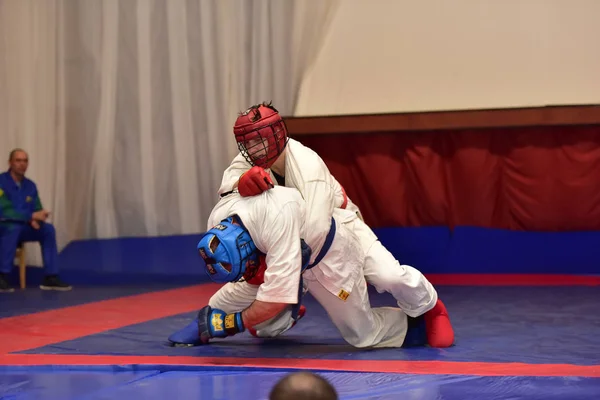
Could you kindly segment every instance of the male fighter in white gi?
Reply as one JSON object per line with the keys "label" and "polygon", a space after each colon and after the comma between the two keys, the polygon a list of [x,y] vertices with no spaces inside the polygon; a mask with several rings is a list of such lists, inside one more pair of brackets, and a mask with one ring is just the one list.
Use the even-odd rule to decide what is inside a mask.
{"label": "male fighter in white gi", "polygon": [[354,347],[400,347],[404,345],[423,345],[427,342],[423,318],[412,320],[410,332],[408,318],[400,308],[392,307],[371,308],[364,275],[365,253],[352,229],[353,219],[347,217],[355,213],[341,209],[334,211],[335,227],[324,240],[325,254],[311,264],[310,247],[301,240],[313,228],[305,223],[305,202],[296,189],[278,186],[257,196],[243,197],[236,193],[229,194],[216,205],[209,219],[209,229],[198,244],[198,250],[205,262],[205,268],[210,279],[216,282],[229,282],[216,292],[191,324],[170,336],[168,340],[177,345],[197,345],[206,343],[213,338],[221,338],[254,329],[256,336],[276,336],[293,326],[298,317],[297,310],[302,298],[304,286],[324,308],[344,339]]}
{"label": "male fighter in white gi", "polygon": [[353,212],[345,214],[343,222],[356,234],[366,255],[364,274],[366,281],[374,286],[380,293],[386,291],[393,295],[401,309],[411,317],[425,316],[430,345],[437,347],[448,347],[454,342],[454,333],[444,304],[438,299],[437,292],[420,271],[408,265],[401,265],[381,243],[369,226],[364,223],[358,208],[347,196],[343,188],[331,174],[324,162],[314,151],[289,137],[285,123],[275,108],[269,104],[263,103],[251,107],[238,117],[234,126],[234,133],[240,152],[224,173],[219,193],[221,197],[237,189],[242,196],[253,196],[273,187],[273,180],[280,185],[298,189],[306,203],[306,224],[309,228],[304,238],[312,249],[311,263],[319,256],[328,233],[335,228],[332,217],[335,209],[345,209]]}

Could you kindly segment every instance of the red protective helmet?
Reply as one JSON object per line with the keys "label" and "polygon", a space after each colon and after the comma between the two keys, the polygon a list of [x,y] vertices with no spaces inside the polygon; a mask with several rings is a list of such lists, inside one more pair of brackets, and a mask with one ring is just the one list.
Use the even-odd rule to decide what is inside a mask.
{"label": "red protective helmet", "polygon": [[262,103],[257,105],[254,105],[241,114],[237,119],[233,128],[238,147],[240,151],[245,158],[251,165],[269,169],[283,151],[288,141],[288,134],[286,126],[278,111],[269,103]]}

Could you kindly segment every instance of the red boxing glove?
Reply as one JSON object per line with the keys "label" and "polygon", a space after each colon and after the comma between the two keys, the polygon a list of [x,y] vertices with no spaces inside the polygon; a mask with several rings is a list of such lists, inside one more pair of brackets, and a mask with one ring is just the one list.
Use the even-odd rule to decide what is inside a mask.
{"label": "red boxing glove", "polygon": [[269,174],[262,168],[258,166],[254,166],[242,175],[239,180],[238,189],[241,196],[245,197],[258,195],[267,190],[274,187],[273,183]]}

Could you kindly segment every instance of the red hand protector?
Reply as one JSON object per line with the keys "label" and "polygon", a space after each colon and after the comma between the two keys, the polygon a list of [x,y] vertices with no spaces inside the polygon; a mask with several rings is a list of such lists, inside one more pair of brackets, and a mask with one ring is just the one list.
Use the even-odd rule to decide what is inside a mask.
{"label": "red hand protector", "polygon": [[267,190],[274,187],[273,183],[269,174],[262,167],[254,166],[242,175],[239,180],[238,189],[241,196],[245,197],[258,195]]}

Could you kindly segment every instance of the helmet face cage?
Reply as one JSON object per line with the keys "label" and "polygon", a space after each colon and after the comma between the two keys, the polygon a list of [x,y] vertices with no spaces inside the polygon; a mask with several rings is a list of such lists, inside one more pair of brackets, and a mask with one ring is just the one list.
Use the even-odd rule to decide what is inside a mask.
{"label": "helmet face cage", "polygon": [[247,162],[254,166],[258,166],[264,168],[269,168],[275,161],[283,151],[286,146],[288,141],[287,130],[283,121],[278,121],[256,129],[247,133],[242,136],[238,136],[237,143],[239,151],[243,155]]}
{"label": "helmet face cage", "polygon": [[[229,257],[219,257],[215,258],[214,255],[207,255],[205,248],[199,248],[199,253],[205,263],[207,274],[212,281],[219,283],[224,283],[229,282],[232,271],[237,270],[237,265],[233,265]],[[209,243],[209,247],[216,241],[220,241],[216,236],[212,236]],[[222,246],[220,242],[217,246]]]}
{"label": "helmet face cage", "polygon": [[269,168],[284,150],[288,141],[288,132],[285,123],[275,108],[269,103],[261,103],[261,104],[253,106],[241,114],[234,130],[239,151],[243,155],[247,162],[254,166],[258,166],[264,168]]}

